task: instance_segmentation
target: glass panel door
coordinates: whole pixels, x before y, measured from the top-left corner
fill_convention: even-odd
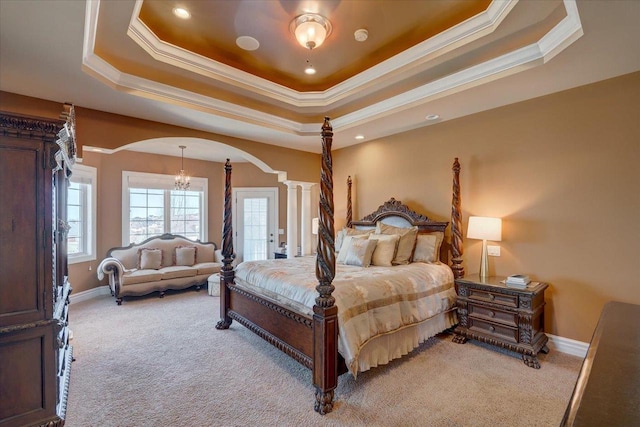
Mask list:
[[[272,258],[276,243],[277,217],[277,189],[269,188],[259,189],[261,188],[245,189],[234,189],[236,203],[234,207],[236,211],[233,215],[234,221],[236,256],[242,261],[261,260]]]

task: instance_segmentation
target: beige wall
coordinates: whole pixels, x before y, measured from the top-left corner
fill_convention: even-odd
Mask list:
[[[407,132],[334,152],[336,216],[337,226],[343,225],[347,174],[354,177],[354,218],[368,214],[392,196],[437,220],[449,220],[451,197],[451,167],[454,157],[459,157],[462,166],[461,179],[464,228],[469,215],[503,217],[503,237],[501,258],[490,257],[490,271],[500,275],[525,273],[552,285],[546,294],[545,327],[549,333],[586,342],[590,340],[602,307],[607,301],[614,300],[640,304],[640,281],[637,270],[640,251],[640,190],[640,72]],[[465,240],[465,271],[478,272],[481,241]]]
[[[407,132],[334,152],[336,227],[344,226],[347,174],[354,177],[354,218],[368,214],[392,196],[437,220],[449,219],[451,195],[451,165],[454,157],[460,157],[464,226],[469,215],[496,216],[503,218],[502,257],[491,259],[491,271],[497,274],[526,273],[551,285],[547,293],[545,328],[549,333],[588,342],[603,306],[610,299],[640,304],[640,289],[636,271],[639,249],[640,165],[640,72]],[[268,163],[273,169],[288,170],[290,179],[317,181],[320,160],[317,155],[78,108],[78,140],[89,145],[113,148],[143,139],[166,136],[187,136],[208,138],[241,148]],[[113,156],[85,155],[87,164],[95,163],[99,169],[99,254],[120,243],[120,171],[124,168],[149,166],[141,171],[174,173],[178,159],[150,157],[151,161],[124,153]],[[57,118],[61,104],[0,92],[0,110]],[[210,239],[219,243],[220,219],[214,216],[220,183],[220,164],[189,164],[189,168],[210,176]],[[478,271],[480,241],[466,240],[465,245],[465,267],[468,272]],[[81,263],[70,272],[83,284],[95,276]],[[285,225],[286,190],[280,187],[280,225]],[[233,185],[261,186],[249,179],[236,183],[236,172]],[[92,288],[92,284],[76,287],[76,291]],[[114,209],[105,215],[104,209]]]
[[[97,261],[69,265],[69,274],[75,293],[91,289],[100,285],[94,270],[110,248],[122,245],[122,226],[121,222],[122,198],[122,170],[173,175],[180,169],[180,158],[127,151],[120,151],[113,154],[102,154],[88,151],[83,153],[81,147],[85,145],[113,149],[135,142],[151,138],[172,137],[196,137],[223,143],[244,150],[263,161],[275,170],[286,171],[289,179],[316,183],[319,179],[320,156],[316,154],[269,145],[122,116],[76,107],[76,135],[83,164],[97,168],[98,177],[97,220]],[[224,174],[223,164],[219,163],[185,159],[185,168],[191,176],[208,177],[208,210],[209,214],[208,229],[209,240],[221,245]],[[263,172],[251,163],[233,163],[232,187],[277,187],[279,191],[279,227],[285,230],[285,235],[278,236],[278,242],[286,240],[287,187],[278,182],[277,175]],[[62,109],[62,102],[53,102],[0,91],[0,111],[57,119]],[[312,193],[312,200],[317,200],[316,189]]]

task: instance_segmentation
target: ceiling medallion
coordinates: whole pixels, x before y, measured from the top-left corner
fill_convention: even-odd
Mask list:
[[[297,17],[291,22],[290,29],[295,36],[299,44],[304,47],[311,50],[320,46],[330,34],[332,30],[332,25],[328,20],[320,15],[311,13],[307,13]]]

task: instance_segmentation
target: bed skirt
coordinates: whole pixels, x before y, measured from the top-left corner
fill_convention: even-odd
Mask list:
[[[357,365],[351,371],[355,378],[358,372],[363,372],[375,367],[386,364],[411,352],[428,339],[448,329],[457,324],[457,317],[455,309],[437,315],[418,324],[411,325],[387,334],[377,336],[366,343],[361,349],[357,361]]]

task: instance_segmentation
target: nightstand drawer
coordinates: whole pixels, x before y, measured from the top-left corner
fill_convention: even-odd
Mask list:
[[[469,330],[493,336],[505,341],[507,341],[516,344],[518,343],[518,329],[505,326],[496,323],[492,323],[481,320],[475,318],[469,317],[468,321],[469,325]]]
[[[499,310],[494,309],[478,305],[473,304],[469,304],[469,316],[482,319],[480,320],[494,321],[498,322],[515,327],[517,327],[518,323],[518,317],[517,313]]]
[[[469,288],[469,298],[473,300],[474,299],[479,301],[490,302],[507,306],[516,308],[518,305],[518,296],[491,292],[477,289]]]

